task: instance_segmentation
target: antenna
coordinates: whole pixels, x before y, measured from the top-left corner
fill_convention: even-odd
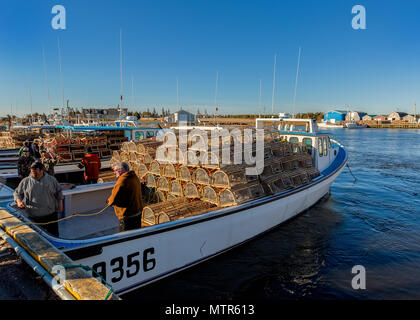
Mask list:
[[[121,84],[121,92],[120,99],[121,103],[120,106],[120,120],[122,115],[123,109],[123,69],[122,52],[122,28],[120,28],[120,66]]]
[[[58,52],[59,62],[60,78],[62,94],[62,104],[64,110],[64,90],[63,86],[62,71],[61,55],[60,48],[60,44],[59,37],[57,37],[58,45]]]
[[[214,101],[216,113],[216,126],[218,122],[217,119],[217,113],[218,109],[217,104],[217,97],[218,85],[218,81],[219,73],[217,70],[216,75],[216,79],[215,92],[215,96]]]
[[[274,101],[275,89],[276,73],[276,63],[277,53],[275,53],[274,60],[274,65],[273,76],[273,80],[272,97],[272,115],[274,115]]]
[[[295,86],[294,92],[293,105],[293,111],[292,115],[294,119],[295,116],[295,112],[296,98],[296,93],[298,81],[299,70],[300,64],[301,51],[301,47],[299,47],[299,51],[297,67],[296,75]]]
[[[177,102],[177,107],[179,111],[179,85],[178,76],[176,79],[176,86]]]
[[[31,92],[31,88],[30,85],[28,89],[29,89],[30,107],[30,115],[29,119],[31,125],[32,123],[32,97]]]
[[[132,75],[131,77],[132,93],[132,98],[131,96],[132,102],[132,107],[134,111],[134,80]]]
[[[44,69],[44,75],[46,86],[48,101],[48,110],[51,111],[50,94],[48,84],[47,71],[45,55],[44,45],[42,48],[43,61]]]
[[[259,111],[260,113],[261,111],[261,101],[262,85],[262,81],[260,78],[259,83],[259,109],[258,107]]]

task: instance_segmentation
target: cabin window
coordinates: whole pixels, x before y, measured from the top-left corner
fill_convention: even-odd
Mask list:
[[[320,138],[318,138],[318,146],[319,156],[322,157],[323,155],[323,148],[322,139]]]
[[[310,138],[304,138],[302,142],[303,142],[303,143],[306,147],[309,154],[312,154],[312,139]]]
[[[146,134],[146,138],[149,138],[154,137],[154,131],[147,131]]]
[[[290,143],[298,143],[299,141],[297,137],[291,137],[289,140]]]
[[[135,139],[136,141],[140,141],[140,140],[144,139],[144,132],[140,131],[136,131],[135,134]]]
[[[331,150],[332,147],[330,137],[327,137],[328,141],[328,145]]]
[[[325,137],[321,140],[323,140],[323,150],[324,148],[323,153],[323,155],[326,156],[328,155],[327,140],[327,138]]]

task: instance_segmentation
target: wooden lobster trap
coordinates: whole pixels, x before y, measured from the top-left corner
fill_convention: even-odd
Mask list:
[[[162,174],[162,167],[160,163],[156,160],[154,160],[150,163],[149,168],[149,172],[157,176],[161,176]]]
[[[312,156],[306,152],[305,152],[300,155],[299,154],[298,160],[301,167],[306,168],[310,168],[314,166]]]
[[[126,143],[128,152],[132,153],[136,153],[137,152],[137,148],[136,144],[132,141]]]
[[[82,160],[85,155],[85,152],[83,151],[72,151],[72,156],[74,161],[78,161]]]
[[[232,191],[235,196],[236,202],[239,204],[244,203],[244,202],[256,199],[265,195],[263,189],[261,185],[258,181],[253,181],[255,182],[249,182],[245,184],[237,185],[231,188]]]
[[[281,192],[289,188],[285,185],[284,181],[283,174],[274,174],[276,175],[269,176],[264,179],[264,181],[262,181],[262,185],[264,190],[267,194],[276,194]]]
[[[213,173],[213,177],[212,186],[219,188],[230,188],[237,184],[242,184],[247,182],[247,179],[245,173],[246,168],[245,165],[240,165],[236,166],[232,166],[234,165],[225,167],[221,170],[219,170]]]
[[[186,203],[186,199],[184,198],[175,198],[177,199],[173,199],[162,202],[155,203],[144,207],[142,213],[142,225],[146,226],[150,226],[156,224],[157,222],[157,216],[158,216],[160,212],[165,211],[172,210],[177,207],[182,206]]]
[[[148,173],[145,178],[146,184],[147,187],[152,188],[158,187],[157,186],[157,180],[154,174],[150,173]]]
[[[61,152],[59,153],[58,154],[60,163],[61,162],[69,162],[73,161],[73,157],[72,153],[68,152]]]
[[[148,173],[148,169],[146,165],[147,164],[141,163],[139,164],[138,164],[137,168],[136,173],[139,178],[139,179],[143,179],[147,174]]]
[[[168,192],[169,190],[169,183],[168,178],[161,176],[160,178],[159,176],[156,183],[158,188],[163,191]]]
[[[185,198],[192,199],[200,198],[200,194],[197,187],[194,183],[190,182],[189,182],[187,183],[186,183],[183,189],[183,191]]]
[[[296,170],[288,173],[288,175],[292,181],[293,187],[297,187],[307,183],[310,181],[308,175],[306,171],[301,169],[302,170]]]
[[[211,185],[211,178],[208,173],[204,168],[198,168],[194,171],[193,178],[193,182],[200,185]]]
[[[177,173],[175,168],[173,164],[172,163],[168,163],[164,165],[163,166],[162,174],[164,177],[171,178],[177,178]]]
[[[197,201],[187,202],[183,206],[171,209],[165,211],[161,211],[158,215],[156,220],[158,224],[177,220],[201,214],[209,211],[213,208],[212,204],[209,204],[199,200],[195,200]]]
[[[163,190],[162,190],[159,188],[157,188],[155,192],[156,193],[156,197],[158,202],[163,202],[167,200],[167,191]]]
[[[183,188],[181,183],[179,182],[181,181],[174,180],[169,183],[169,194],[178,197],[183,197]]]
[[[209,186],[204,186],[204,187],[202,190],[202,200],[205,202],[213,204],[217,206],[218,204],[219,206],[219,197],[215,189]]]
[[[299,161],[297,155],[289,155],[291,156],[286,156],[282,158],[281,159],[281,163],[284,170],[294,170],[298,168],[299,168]]]
[[[306,172],[310,180],[312,180],[319,176],[320,176],[320,174],[319,170],[315,167],[311,167],[309,168],[304,168],[304,169]]]
[[[126,153],[129,153],[130,149],[129,151],[129,142],[123,142],[121,145],[121,146],[120,150]]]
[[[177,178],[179,181],[186,182],[190,182],[192,181],[191,176],[190,170],[187,166],[181,165],[183,166],[178,167],[177,172]]]
[[[264,167],[263,171],[260,175],[260,178],[263,180],[279,173],[282,172],[283,168],[281,160],[281,158],[277,157],[273,157],[269,159],[264,161]]]
[[[121,161],[120,155],[119,151],[115,150],[112,152],[112,158],[116,160],[117,161]]]

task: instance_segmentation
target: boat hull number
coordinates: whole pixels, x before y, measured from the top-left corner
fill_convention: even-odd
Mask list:
[[[96,263],[91,268],[104,279],[107,281],[111,280],[111,283],[116,283],[120,281],[125,278],[128,279],[133,277],[137,275],[141,272],[146,272],[150,271],[154,269],[156,265],[156,261],[154,257],[155,251],[153,247],[144,250],[143,252],[140,251],[132,253],[126,256],[120,256],[113,258],[107,262],[103,261]],[[92,276],[96,276],[95,274]]]

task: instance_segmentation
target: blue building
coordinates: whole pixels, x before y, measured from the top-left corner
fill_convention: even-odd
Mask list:
[[[324,122],[336,123],[337,122],[341,121],[345,121],[347,111],[339,110],[333,110],[325,113],[324,114]]]

